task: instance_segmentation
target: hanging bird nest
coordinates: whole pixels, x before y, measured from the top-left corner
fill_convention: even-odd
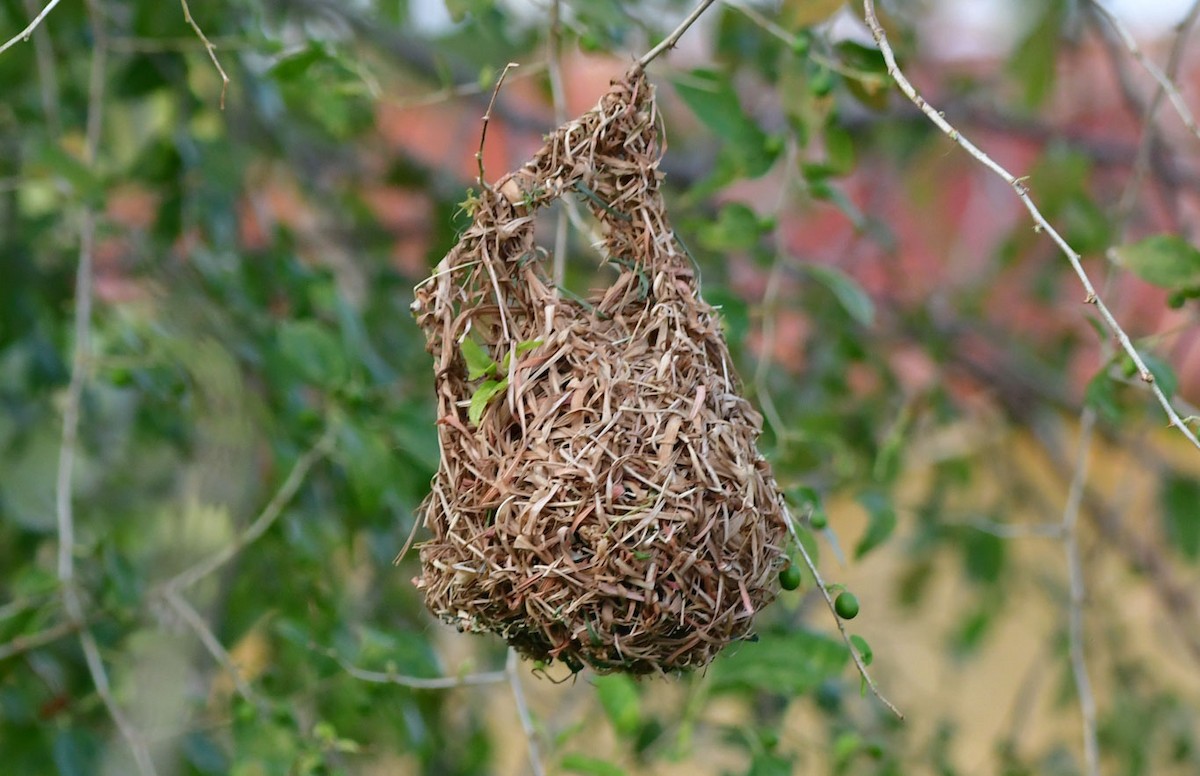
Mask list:
[[[741,395],[716,313],[700,296],[695,266],[672,232],[659,191],[659,121],[652,88],[639,71],[630,71],[591,111],[557,129],[530,162],[481,192],[471,206],[473,222],[431,277],[418,287],[413,309],[434,358],[441,464],[420,512],[433,537],[419,546],[423,575],[415,580],[433,613],[464,631],[495,631],[527,658],[639,674],[703,667],[729,642],[748,636],[753,615],[775,598],[777,572],[785,560],[785,508],[768,464],[756,448],[762,418]],[[563,196],[575,196],[591,210],[604,237],[602,253],[620,272],[611,286],[582,301],[558,289],[545,273],[546,252],[535,244],[535,214]]]

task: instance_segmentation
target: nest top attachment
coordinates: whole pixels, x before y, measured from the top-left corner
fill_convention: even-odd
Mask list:
[[[753,615],[773,599],[786,536],[784,505],[768,465],[755,446],[762,419],[741,395],[716,314],[700,297],[694,265],[673,234],[659,191],[659,119],[650,84],[636,70],[615,83],[595,109],[557,129],[531,161],[481,192],[472,209],[473,222],[428,280],[418,286],[413,309],[434,360],[441,463],[421,512],[433,537],[419,546],[423,573],[416,581],[433,613],[462,630],[497,632],[528,658],[637,674],[704,667],[725,644],[748,636]],[[585,300],[571,299],[548,279],[534,233],[536,211],[562,196],[575,196],[593,212],[604,238],[603,253],[620,271],[615,283]]]

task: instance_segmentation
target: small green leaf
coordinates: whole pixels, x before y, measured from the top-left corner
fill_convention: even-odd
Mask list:
[[[1085,404],[1095,410],[1104,421],[1115,425],[1120,422],[1123,410],[1118,399],[1115,382],[1109,375],[1107,369],[1101,369],[1089,382],[1085,390],[1084,400]]]
[[[470,422],[474,427],[479,425],[486,407],[493,398],[507,389],[509,380],[505,378],[498,381],[494,380],[487,380],[478,387],[472,396],[468,410],[468,417]]]
[[[696,70],[674,81],[676,90],[680,97],[706,126],[725,143],[723,151],[729,151],[736,167],[748,177],[759,177],[770,169],[779,153],[778,143],[773,143],[759,125],[743,111],[737,92],[726,74],[705,70]]]
[[[805,268],[808,274],[831,291],[852,319],[864,326],[870,326],[874,319],[874,308],[872,300],[855,280],[840,270],[831,266],[806,263]]]
[[[823,635],[802,630],[766,633],[758,642],[746,643],[728,651],[711,665],[710,674],[713,692],[760,690],[795,695],[813,691],[825,680],[838,675],[844,669],[850,655],[842,642]]]
[[[516,346],[516,352],[518,356],[538,347],[542,344],[543,340],[537,339],[519,342]],[[505,353],[500,366],[500,372],[508,374],[512,352]]]
[[[1171,474],[1163,482],[1160,495],[1165,532],[1170,543],[1179,553],[1189,560],[1194,561],[1200,558],[1200,479]]]
[[[855,549],[855,557],[860,558],[880,545],[890,537],[896,525],[896,516],[891,504],[886,495],[879,492],[868,492],[861,495],[858,500],[868,512],[868,525],[867,530]]]
[[[494,374],[496,370],[496,364],[484,350],[482,346],[469,337],[465,337],[460,344],[460,349],[468,368],[468,380],[475,380],[489,374]]]
[[[1023,88],[1024,101],[1029,108],[1037,108],[1053,90],[1057,68],[1055,66],[1061,47],[1061,40],[1064,25],[1067,19],[1067,3],[1063,0],[1053,0],[1042,5],[1042,14],[1013,52],[1009,59],[1008,71]]]
[[[807,28],[826,20],[835,13],[845,4],[845,0],[783,0],[779,10],[779,17],[781,25],[787,30],[794,31]]]
[[[562,758],[560,766],[564,771],[585,776],[625,776],[625,771],[618,766],[609,762],[576,753],[569,753]]]
[[[278,333],[280,351],[284,359],[291,363],[304,380],[327,387],[333,387],[344,383],[350,378],[351,366],[342,342],[329,328],[314,320],[292,320],[281,323]]]
[[[864,665],[869,666],[873,661],[873,652],[867,641],[862,637],[858,635],[850,635],[849,639],[858,653]]]
[[[1174,395],[1178,387],[1178,380],[1171,366],[1163,360],[1152,354],[1140,353],[1143,361],[1146,365],[1160,389],[1168,398]]]
[[[1119,260],[1133,273],[1147,282],[1171,290],[1186,290],[1200,288],[1200,251],[1178,235],[1160,234],[1135,243],[1118,247],[1115,252]]]
[[[1006,559],[1007,541],[991,533],[968,528],[961,543],[964,564],[967,577],[974,581],[987,584],[997,582],[1004,567]]]
[[[754,211],[744,204],[737,202],[731,202],[722,207],[716,221],[705,226],[698,232],[698,239],[703,246],[714,251],[739,251],[748,250],[756,246],[765,231],[764,227],[769,226],[760,219]]]
[[[763,751],[755,753],[750,769],[745,776],[791,776],[795,771],[795,764],[792,759],[772,752]]]
[[[640,700],[634,681],[627,676],[618,673],[599,677],[594,682],[598,698],[610,722],[621,737],[631,736],[637,732],[641,724]]]

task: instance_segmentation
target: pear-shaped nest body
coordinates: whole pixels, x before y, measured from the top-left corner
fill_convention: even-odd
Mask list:
[[[658,189],[659,131],[652,88],[638,72],[614,84],[595,109],[559,128],[529,163],[482,192],[473,205],[473,223],[417,293],[413,308],[434,359],[441,463],[421,512],[433,537],[419,546],[423,574],[417,580],[433,613],[464,630],[497,632],[528,658],[641,674],[705,666],[724,645],[748,635],[753,615],[772,600],[784,552],[785,508],[767,463],[755,447],[762,419],[741,395],[716,313],[700,296],[694,265],[671,230]],[[561,196],[577,196],[598,220],[606,259],[621,269],[613,285],[584,302],[561,292],[547,277],[534,235],[535,212]]]

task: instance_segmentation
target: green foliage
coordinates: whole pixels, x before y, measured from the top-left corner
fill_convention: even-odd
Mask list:
[[[1146,238],[1138,242],[1116,248],[1117,257],[1129,270],[1147,282],[1175,292],[1187,295],[1200,295],[1200,251],[1178,235],[1161,234]]]
[[[1200,559],[1200,480],[1177,476],[1168,476],[1163,481],[1160,494],[1165,532],[1170,546],[1184,557],[1194,562]]]
[[[490,0],[447,2],[454,25],[432,31],[416,23],[413,2],[191,4],[231,79],[223,111],[218,73],[172,3],[101,1],[108,47],[101,138],[94,161],[84,151],[90,69],[98,38],[86,3],[60,3],[42,26],[50,47],[33,40],[0,53],[0,514],[0,761],[4,774],[134,772],[123,742],[98,695],[73,629],[66,629],[56,557],[62,414],[72,373],[76,276],[85,211],[95,216],[91,333],[72,482],[76,580],[117,701],[152,740],[162,771],[192,774],[354,773],[391,768],[444,776],[492,774],[519,727],[492,702],[509,703],[507,683],[435,692],[358,679],[345,668],[431,679],[488,670],[504,660],[496,638],[456,636],[428,618],[416,588],[417,550],[392,563],[411,530],[440,456],[429,359],[408,311],[412,285],[451,247],[479,201],[465,179],[494,77],[506,61],[525,62],[499,96],[488,153],[527,147],[549,124],[545,23]],[[754,16],[731,4],[709,9],[712,58],[691,72],[655,63],[666,149],[663,190],[681,241],[689,245],[751,398],[767,417],[762,444],[811,558],[842,561],[843,513],[859,503],[868,517],[845,574],[867,606],[835,584],[838,611],[872,636],[849,638],[886,690],[905,652],[878,622],[924,618],[954,588],[953,616],[927,619],[927,646],[964,671],[989,650],[1029,580],[1056,592],[1061,581],[973,520],[1014,526],[1045,508],[1026,483],[1009,486],[1023,454],[1008,454],[1079,398],[1066,374],[1085,342],[1076,329],[1028,336],[985,310],[1018,269],[1032,278],[1020,297],[1063,314],[1064,266],[1046,259],[1046,240],[1019,222],[964,270],[957,245],[977,246],[954,211],[957,176],[971,165],[925,122],[907,118],[876,48],[832,37],[824,22],[842,3],[787,0]],[[756,616],[756,631],[697,676],[639,681],[612,675],[531,693],[546,760],[563,772],[604,776],[660,772],[664,760],[688,760],[699,742],[749,776],[808,772],[820,761],[839,774],[959,773],[957,723],[934,705],[913,714],[940,724],[932,738],[887,721],[860,682],[814,583],[795,558],[779,577],[788,594]],[[1134,773],[1198,771],[1195,700],[1142,662],[1100,678],[1101,741],[1107,764]],[[1020,3],[1028,22],[1002,84],[918,58],[916,30],[900,15],[884,19],[904,65],[911,58],[939,99],[970,98],[1002,132],[1053,97],[1072,3]],[[1077,251],[1103,254],[1121,231],[1111,215],[1111,158],[1057,128],[1028,175],[1038,203]],[[561,42],[570,67],[576,48],[629,60],[670,14],[606,0],[564,5]],[[1200,253],[1180,236],[1162,234],[1116,248],[1121,265],[1183,306],[1200,294]],[[1154,472],[1167,569],[1200,559],[1199,487],[1193,474],[1162,462]],[[182,593],[239,666],[253,699],[243,699],[201,635],[165,602],[163,584],[230,545],[264,514],[274,518],[231,562]],[[478,426],[507,391],[510,366],[542,342],[495,348],[477,332],[462,339],[452,365],[476,385],[464,420]],[[1149,406],[1134,363],[1114,354],[1089,383],[1084,397],[1114,434],[1143,418]],[[996,773],[1078,773],[1075,727],[1036,750],[1016,740],[995,746]],[[1171,369],[1172,344],[1147,337],[1137,347],[1166,395],[1187,394],[1187,375]],[[607,282],[587,261],[589,236],[572,233],[570,278],[582,288]],[[1088,612],[1089,636],[1126,633],[1104,606]],[[323,438],[330,448],[274,503],[297,463]],[[28,9],[0,2],[0,31],[23,28]],[[984,414],[958,390],[965,379],[995,399]],[[878,561],[887,579],[872,590],[854,568]],[[914,380],[901,361],[917,349],[931,375]],[[574,192],[620,218],[631,218],[584,186]],[[929,273],[911,269],[913,232]],[[1116,637],[1095,650],[1128,658]],[[774,352],[765,343],[768,322],[779,323]],[[924,280],[938,287],[934,297],[914,296]],[[773,272],[778,299],[762,298]],[[1121,552],[1105,539],[1092,552]]]

